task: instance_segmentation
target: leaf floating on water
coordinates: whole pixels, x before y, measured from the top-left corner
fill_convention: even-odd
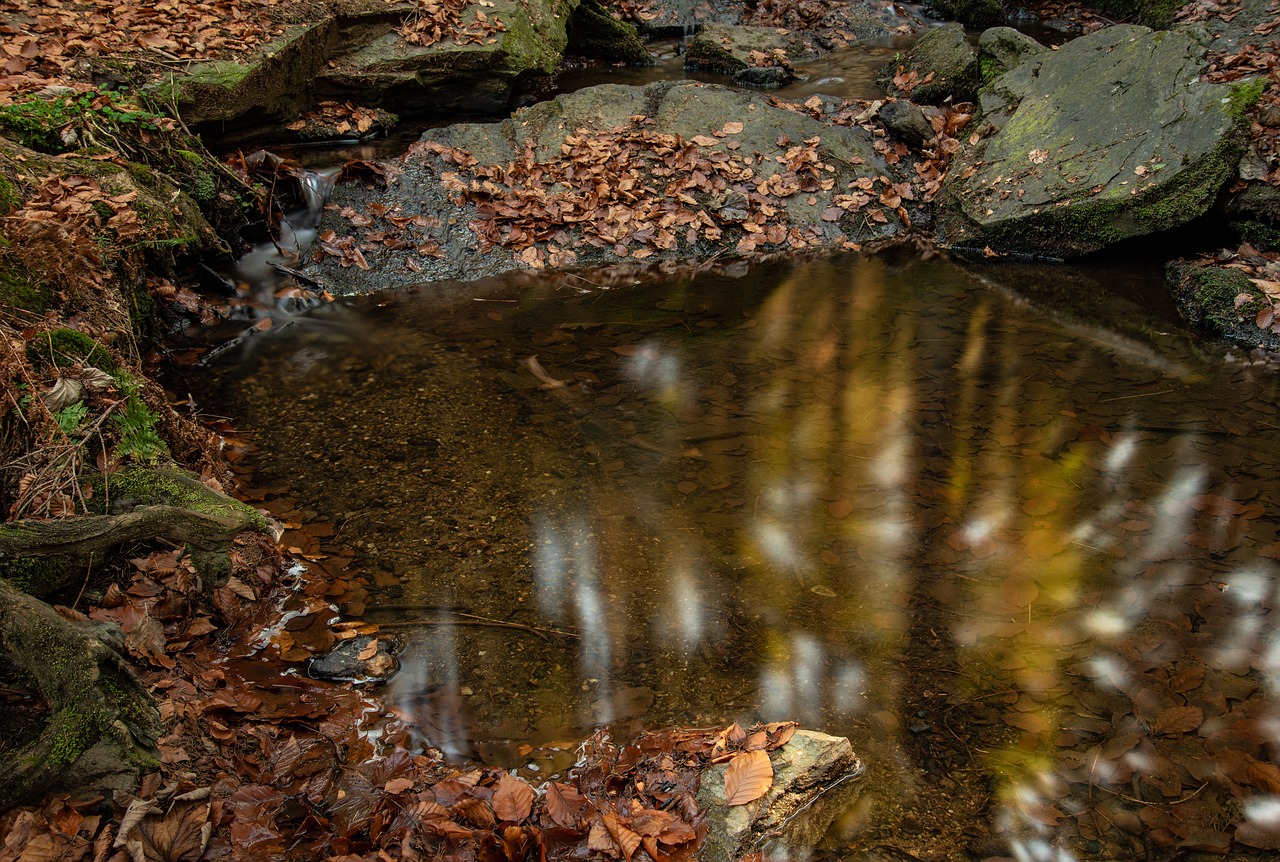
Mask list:
[[[734,757],[730,762],[725,775],[725,800],[727,805],[734,806],[746,804],[762,797],[773,784],[773,770],[768,754],[762,750],[746,751]]]

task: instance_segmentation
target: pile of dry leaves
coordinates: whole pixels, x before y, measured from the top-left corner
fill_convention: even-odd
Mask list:
[[[84,85],[86,64],[140,54],[157,67],[183,68],[189,60],[201,60],[245,52],[267,44],[285,32],[275,13],[282,7],[278,0],[190,0],[184,3],[167,0],[158,3],[118,2],[112,0],[5,0],[0,5],[0,14],[6,23],[0,28],[0,48],[4,61],[4,74],[0,79],[0,102],[11,102],[16,96],[36,92],[50,85]]]

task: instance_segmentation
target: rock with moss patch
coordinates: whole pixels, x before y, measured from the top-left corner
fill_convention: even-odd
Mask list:
[[[735,76],[749,73],[752,68],[779,68],[785,71],[792,61],[803,55],[803,46],[792,33],[773,28],[710,23],[706,24],[685,52],[685,69]]]
[[[948,245],[1060,258],[1084,255],[1125,239],[1172,229],[1204,213],[1236,170],[1246,130],[1230,109],[1230,87],[1199,81],[1204,64],[1203,48],[1184,34],[1120,25],[1083,37],[1001,75],[981,97],[984,137],[962,151],[951,169],[940,200],[940,236]]]
[[[881,72],[878,82],[891,95],[907,97],[916,102],[926,104],[939,104],[949,99],[954,102],[973,100],[976,96],[980,81],[977,55],[959,24],[948,24],[931,30],[901,59],[889,64]]]
[[[639,38],[635,25],[614,18],[595,0],[582,0],[569,20],[567,31],[567,52],[585,57],[642,66],[653,65],[655,61]]]
[[[1167,266],[1166,273],[1180,311],[1189,324],[1213,336],[1250,349],[1259,347],[1272,351],[1280,351],[1280,335],[1269,328],[1260,328],[1256,323],[1259,313],[1272,307],[1272,303],[1252,281],[1238,270],[1212,266],[1203,266],[1176,261]]]
[[[1049,50],[1034,39],[1010,27],[992,27],[983,32],[978,39],[979,61],[983,86],[988,85],[998,76],[1018,67],[1027,60],[1037,58]]]

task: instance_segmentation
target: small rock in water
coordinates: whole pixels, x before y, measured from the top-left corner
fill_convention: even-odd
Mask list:
[[[311,660],[307,667],[307,674],[314,678],[335,681],[345,681],[360,684],[381,684],[386,682],[400,670],[400,664],[395,653],[400,649],[398,641],[383,636],[376,639],[365,634],[343,642],[325,655]],[[374,646],[374,652],[367,658],[360,657],[368,651],[370,646]]]

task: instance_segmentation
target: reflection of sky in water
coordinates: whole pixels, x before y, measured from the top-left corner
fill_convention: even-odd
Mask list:
[[[849,735],[884,782],[955,756],[971,766],[953,771],[970,791],[994,775],[1002,813],[991,815],[1018,860],[1067,859],[1130,850],[1106,818],[1173,805],[1222,825],[1205,806],[1239,806],[1255,824],[1276,824],[1280,802],[1260,772],[1280,734],[1269,696],[1280,660],[1272,611],[1280,599],[1274,564],[1280,457],[1271,427],[1275,386],[1239,367],[1202,371],[1183,341],[1057,324],[1004,301],[937,263],[894,272],[881,263],[844,261],[758,271],[756,281],[677,285],[671,298],[599,295],[579,304],[521,303],[472,335],[450,335],[445,321],[433,320],[434,336],[511,345],[513,367],[534,350],[551,376],[576,382],[551,394],[528,387],[530,409],[591,438],[579,464],[547,466],[545,484],[527,500],[529,606],[507,608],[511,620],[573,629],[578,639],[527,639],[517,676],[535,676],[536,691],[506,691],[501,649],[454,642],[483,634],[444,626],[417,635],[397,690],[492,687],[535,730],[641,717],[646,724],[797,719],[807,726]],[[473,721],[448,711],[420,716],[434,744],[482,736],[505,715],[496,695],[491,711]],[[467,590],[438,577],[410,589],[466,604]],[[1214,754],[1230,749],[1235,760],[1214,770]],[[644,324],[646,301],[665,313]]]

